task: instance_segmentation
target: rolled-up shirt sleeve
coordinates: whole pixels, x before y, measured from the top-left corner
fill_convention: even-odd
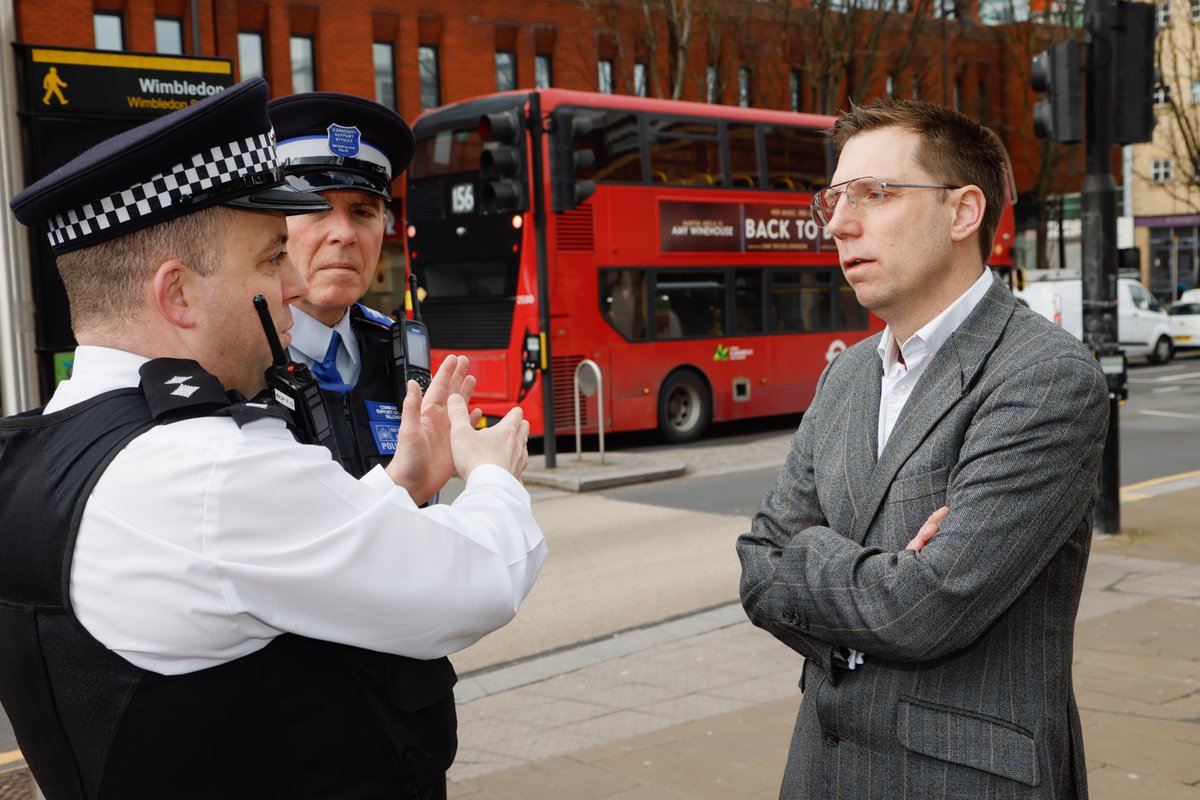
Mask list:
[[[192,672],[249,654],[286,632],[425,660],[458,651],[510,621],[534,583],[546,555],[546,541],[532,514],[529,494],[511,474],[496,466],[477,467],[454,503],[422,509],[378,467],[358,481],[344,472],[321,447],[298,445],[277,420],[260,420],[239,429],[228,419],[206,418],[157,427],[130,443],[111,463],[85,505],[71,572],[71,593],[75,614],[94,637],[135,665],[164,674]]]

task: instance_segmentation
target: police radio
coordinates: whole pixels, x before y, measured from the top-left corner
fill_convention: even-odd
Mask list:
[[[401,404],[407,392],[407,382],[414,379],[424,393],[431,383],[431,361],[429,341],[427,329],[420,318],[419,301],[417,297],[417,280],[415,275],[410,275],[410,290],[414,319],[409,319],[401,315],[391,329],[391,341],[394,366],[394,377],[398,400]]]
[[[266,383],[275,401],[292,412],[298,438],[304,443],[321,445],[331,450],[335,462],[340,460],[335,437],[316,381],[308,367],[303,364],[291,362],[282,347],[269,312],[266,299],[261,295],[255,295],[253,302],[272,352],[273,363],[265,372]]]

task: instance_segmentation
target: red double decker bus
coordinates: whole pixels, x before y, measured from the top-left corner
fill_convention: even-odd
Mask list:
[[[823,367],[841,350],[883,327],[857,303],[839,268],[835,244],[809,215],[812,192],[828,184],[835,154],[825,134],[835,118],[775,111],[551,89],[498,93],[423,113],[414,126],[418,149],[407,174],[405,202],[409,267],[418,276],[424,321],[428,324],[435,360],[452,351],[470,356],[478,384],[474,400],[489,416],[520,403],[536,435],[544,432],[546,402],[552,403],[557,433],[574,429],[574,370],[584,358],[596,362],[602,375],[604,408],[597,408],[597,396],[581,398],[584,430],[595,431],[601,414],[608,432],[657,428],[672,442],[698,438],[710,422],[798,412],[808,407]],[[998,263],[1010,258],[1013,228],[1007,212],[997,239]]]

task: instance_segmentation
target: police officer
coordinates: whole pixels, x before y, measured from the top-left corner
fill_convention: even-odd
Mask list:
[[[372,283],[381,251],[392,182],[408,164],[414,152],[414,135],[403,119],[385,106],[355,96],[328,91],[283,96],[268,103],[284,174],[295,189],[321,194],[331,208],[288,217],[289,255],[309,284],[309,295],[293,304],[291,358],[309,365],[317,379],[336,437],[339,458],[348,472],[358,476],[395,454],[400,409],[392,348],[392,319],[359,302]],[[448,658],[425,661],[400,657],[378,659],[364,653],[363,662],[385,672],[405,705],[422,712],[409,731],[434,766],[423,780],[431,786],[432,797],[445,797],[445,773],[457,750],[453,688],[457,677]]]
[[[474,430],[463,394],[470,391],[465,358],[447,357],[424,394],[414,382],[407,387],[396,457],[355,480],[321,448],[296,442],[289,413],[259,394],[272,355],[251,301],[261,294],[270,308],[268,323],[288,345],[292,303],[303,300],[308,286],[288,258],[285,215],[325,208],[323,199],[283,186],[266,107],[267,85],[255,78],[98,145],[21,193],[11,203],[18,220],[47,229],[68,296],[77,341],[73,372],[43,409],[0,422],[0,695],[24,755],[47,798],[425,798],[433,789],[419,777],[435,766],[411,733],[414,711],[387,668],[364,661],[364,652],[435,660],[470,644],[510,620],[539,572],[546,546],[517,477],[525,466],[528,428],[517,409],[489,430]],[[420,509],[456,469],[467,486],[453,504]]]
[[[385,106],[354,96],[329,92],[313,92],[276,98],[268,106],[285,175],[292,186],[322,195],[332,208],[289,218],[289,255],[309,284],[309,295],[293,305],[291,357],[310,366],[319,382],[337,435],[338,452],[346,469],[358,476],[395,453],[399,411],[391,348],[391,318],[359,302],[370,287],[380,255],[392,182],[413,158],[414,136],[404,120]]]

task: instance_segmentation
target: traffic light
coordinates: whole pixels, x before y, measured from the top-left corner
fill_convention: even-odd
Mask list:
[[[1153,93],[1158,80],[1154,64],[1156,30],[1155,5],[1150,3],[1128,2],[1116,2],[1112,41],[1114,57],[1115,102],[1114,141],[1122,145],[1151,141],[1155,121]]]
[[[1036,103],[1033,112],[1035,134],[1039,137],[1063,143],[1079,142],[1083,137],[1082,75],[1081,70],[1080,44],[1076,42],[1062,42],[1051,46],[1033,59],[1031,67],[1030,82],[1035,92],[1045,92],[1046,97]]]
[[[524,211],[523,171],[524,153],[524,129],[517,109],[487,114],[480,119],[479,132],[484,145],[480,160],[482,183],[482,204],[484,212],[493,213]]]
[[[551,181],[552,209],[556,214],[573,209],[589,198],[595,191],[595,181],[581,176],[591,168],[595,161],[595,153],[590,147],[576,150],[576,144],[590,135],[592,128],[590,119],[577,116],[574,110],[567,108],[557,108],[551,114]]]

